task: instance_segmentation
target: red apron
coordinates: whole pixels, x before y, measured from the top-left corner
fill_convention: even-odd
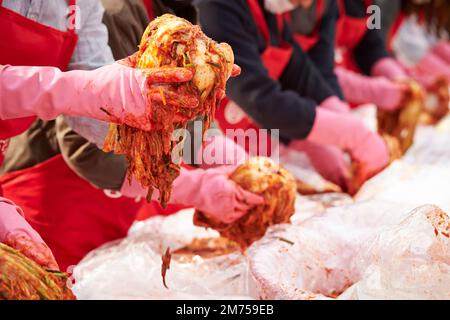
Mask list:
[[[89,251],[108,241],[124,237],[133,221],[140,206],[134,199],[124,198],[119,194],[98,189],[76,175],[67,165],[60,154],[55,157],[33,167],[7,174],[0,178],[5,197],[9,198],[24,209],[26,218],[51,248],[62,270],[76,263]],[[77,41],[77,37],[74,30],[64,32],[37,23],[7,9],[0,7],[0,33],[2,37],[0,44],[0,63],[7,64],[56,66],[65,71],[70,60]],[[75,5],[75,0],[70,0],[69,5]]]
[[[0,0],[0,33],[1,37],[0,46],[0,64],[36,66],[53,66],[58,67],[62,70],[66,69],[72,55],[77,42],[77,36],[73,28],[65,32],[38,23],[2,6],[3,0]],[[34,121],[36,117],[27,117],[25,118],[6,120],[0,120],[0,139],[4,140],[17,135],[27,130]],[[76,5],[76,0],[69,0],[69,5]],[[0,156],[0,163],[3,162],[3,152]],[[0,144],[5,145],[5,140]]]
[[[150,20],[151,21],[155,18],[153,6],[153,0],[144,0],[144,4],[146,8],[147,13]]]
[[[359,68],[354,61],[353,51],[362,40],[368,30],[367,25],[367,18],[357,18],[346,15],[345,0],[338,0],[338,5],[340,13],[336,28],[336,42],[335,61],[337,66],[341,66],[356,72],[360,72]],[[365,8],[373,2],[370,0],[365,0]]]
[[[118,193],[99,189],[77,176],[75,172],[68,167],[62,156],[58,155],[44,162],[32,167],[6,174],[0,178],[4,191],[4,196],[12,200],[22,208],[28,221],[50,247],[61,269],[65,271],[68,266],[77,264],[89,251],[109,241],[125,237],[135,218],[141,203],[129,198],[122,197]]]
[[[294,33],[294,38],[300,47],[306,52],[307,52],[319,42],[320,38],[320,22],[324,13],[325,9],[325,5],[324,0],[317,0],[316,17],[316,25],[313,31],[310,35],[306,36],[299,33]],[[292,19],[292,15],[290,12],[285,15],[286,20],[291,24]]]
[[[263,11],[260,6],[257,0],[247,0],[248,5],[258,28],[267,43],[267,47],[261,55],[262,61],[272,79],[277,80],[281,77],[291,58],[293,50],[291,46],[285,42],[279,47],[273,46],[270,42],[270,35],[268,26],[265,20]],[[258,125],[250,118],[233,102],[225,98],[222,102],[221,106],[216,113],[216,120],[220,127],[225,133],[228,128],[233,130],[240,129],[246,130],[251,129],[258,130]],[[284,23],[282,15],[278,15],[277,18],[280,37]],[[242,147],[249,151],[249,144],[245,143]],[[235,142],[242,143],[239,139],[235,139]],[[270,150],[270,145],[268,142],[268,150]]]

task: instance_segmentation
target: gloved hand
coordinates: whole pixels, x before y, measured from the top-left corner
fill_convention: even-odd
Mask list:
[[[336,146],[345,151],[349,152],[352,158],[359,166],[359,178],[366,180],[380,171],[389,163],[389,152],[386,145],[381,137],[376,133],[371,131],[359,120],[350,114],[343,114],[317,108],[315,121],[312,129],[306,140],[317,143]]]
[[[371,71],[371,75],[377,77],[384,77],[392,81],[404,81],[409,78],[408,74],[404,67],[396,60],[393,58],[389,57],[381,59],[373,66]]]
[[[179,177],[175,180],[172,194],[171,203],[190,205],[203,212],[215,220],[229,224],[243,216],[248,210],[257,205],[265,203],[263,197],[254,194],[243,189],[227,177],[234,171],[235,166],[224,166],[217,168],[212,168],[207,170],[199,169],[190,171],[182,169]]]
[[[433,81],[438,77],[443,76],[450,82],[450,65],[445,62],[431,51],[422,58],[416,66],[408,68],[408,72],[412,78],[418,81],[426,87],[431,86]]]
[[[212,136],[207,139],[202,147],[197,153],[196,158],[202,168],[206,169],[224,165],[234,165],[242,164],[248,157],[247,153],[240,145],[236,144],[233,140],[229,139],[223,134],[218,134]]]
[[[348,112],[351,110],[350,109],[349,105],[345,102],[341,100],[336,96],[332,96],[324,100],[320,105],[320,107],[331,111],[340,112]]]
[[[192,72],[188,69],[176,68],[135,69],[129,66],[135,58],[134,56],[92,71],[84,71],[80,70],[64,72],[52,67],[41,67],[5,66],[0,69],[0,119],[12,119],[36,115],[45,120],[53,119],[60,114],[94,118],[105,121],[120,122],[145,130],[150,130],[152,125],[147,118],[152,109],[152,102],[160,102],[164,100],[167,104],[183,105],[183,107],[195,107],[199,104],[197,98],[185,95],[176,88],[171,86],[163,86],[158,84],[186,82],[192,79]]]
[[[319,174],[324,178],[340,186],[343,190],[347,190],[348,184],[351,177],[351,170],[348,161],[346,161],[343,151],[334,146],[315,143],[305,140],[294,140],[289,144],[289,148],[292,148],[298,151],[306,153],[311,163]]]
[[[398,82],[394,82],[382,77],[367,77],[342,68],[336,68],[335,71],[345,96],[347,100],[353,103],[358,104],[374,103],[381,109],[385,111],[393,111],[401,106],[401,102],[408,89],[407,85]]]
[[[141,184],[134,178],[132,176],[130,181],[129,178],[128,173],[122,184],[120,191],[119,191],[121,195],[126,197],[131,198],[137,199],[138,202],[141,199],[145,199],[147,195],[148,191],[148,188],[145,188],[141,186]],[[152,194],[152,199],[157,200],[157,199],[154,194],[153,196]]]
[[[445,40],[443,40],[439,42],[432,48],[432,52],[439,57],[448,64],[450,64],[450,42]]]
[[[0,198],[0,241],[14,248],[46,269],[55,270],[60,270],[51,251],[39,235],[26,221],[20,208],[16,206],[13,202],[4,198]]]

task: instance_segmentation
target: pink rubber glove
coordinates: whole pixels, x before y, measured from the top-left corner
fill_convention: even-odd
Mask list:
[[[423,57],[417,65],[413,67],[408,69],[410,76],[421,83],[426,87],[431,86],[433,81],[438,77],[443,76],[450,82],[450,65],[448,64],[439,57],[430,51]]]
[[[298,151],[306,153],[312,164],[319,174],[324,178],[338,185],[346,191],[348,187],[348,183],[351,177],[351,171],[349,162],[345,160],[345,156],[342,150],[334,146],[320,144],[304,140],[294,140],[289,144],[289,148],[292,148]]]
[[[186,205],[190,205],[210,216],[211,218],[229,224],[243,216],[247,211],[256,205],[264,203],[264,199],[262,197],[246,191],[227,177],[234,171],[235,166],[223,166],[225,167],[214,168],[206,170],[200,169],[190,171],[182,169],[179,177],[175,180],[174,185],[171,202]]]
[[[352,115],[333,112],[317,108],[316,111],[316,118],[312,129],[307,139],[309,141],[317,143],[337,146],[341,149],[350,153],[352,159],[358,163],[360,172],[360,178],[366,180],[380,171],[389,163],[389,152],[382,138],[376,133],[371,131],[359,120]]]
[[[120,191],[120,194],[126,197],[133,198],[137,200],[138,201],[141,199],[145,199],[147,195],[148,191],[148,188],[144,188],[140,185],[141,184],[135,180],[137,179],[131,178],[131,184],[127,174],[125,178]],[[154,198],[153,196],[152,194],[152,198]],[[156,197],[155,200],[157,199]]]
[[[26,221],[20,208],[15,205],[12,201],[0,197],[0,241],[14,248],[26,256],[47,269],[54,270],[60,270],[51,251],[39,235]]]
[[[447,41],[443,40],[439,42],[432,48],[432,52],[439,57],[448,64],[450,64],[450,43]]]
[[[345,69],[337,67],[335,71],[344,94],[347,100],[353,103],[358,104],[374,103],[381,109],[387,111],[392,111],[398,108],[408,88],[406,85],[394,82],[383,77],[367,77]]]
[[[223,135],[215,135],[206,140],[202,148],[198,152],[196,158],[199,162],[201,158],[201,167],[205,169],[225,165],[236,165],[244,163],[247,160],[248,156],[245,150],[241,146],[237,144],[232,140]]]
[[[350,111],[350,109],[349,105],[345,102],[344,102],[337,97],[336,96],[332,96],[323,101],[320,105],[320,107],[331,111],[339,112],[343,112],[345,113]]]
[[[384,77],[393,81],[403,81],[409,78],[407,73],[404,67],[397,61],[393,58],[389,57],[385,58],[379,60],[372,68],[371,73],[372,76],[380,77]]]
[[[106,121],[123,122],[131,126],[146,130],[152,129],[147,117],[151,109],[151,101],[160,101],[164,98],[170,103],[178,104],[182,103],[184,107],[194,107],[198,105],[197,99],[180,94],[177,89],[164,87],[164,97],[161,97],[159,87],[155,83],[174,83],[188,81],[192,78],[192,72],[183,68],[159,68],[138,70],[125,65],[132,57],[92,71],[78,71],[61,72],[58,68],[44,67],[4,66],[0,68],[0,119],[12,119],[36,115],[45,120],[53,119],[59,115],[84,116]]]

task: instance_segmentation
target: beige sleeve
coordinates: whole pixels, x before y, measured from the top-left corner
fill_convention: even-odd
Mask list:
[[[127,168],[127,162],[124,156],[104,152],[72,130],[64,121],[63,117],[56,118],[56,136],[61,153],[69,167],[78,175],[92,184],[102,189],[115,190],[120,190],[125,179]]]

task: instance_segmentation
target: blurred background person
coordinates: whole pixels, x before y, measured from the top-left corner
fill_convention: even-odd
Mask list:
[[[348,113],[348,105],[339,99],[339,94],[324,78],[311,59],[303,51],[294,39],[290,26],[284,22],[283,14],[292,10],[298,5],[306,9],[310,8],[312,1],[250,0],[229,1],[219,0],[199,0],[194,2],[199,9],[201,26],[208,35],[218,40],[227,42],[233,47],[236,63],[242,67],[241,76],[228,82],[227,93],[230,102],[221,106],[216,117],[222,129],[249,129],[253,128],[280,129],[280,136],[283,142],[293,148],[307,152],[315,167],[321,175],[345,188],[349,180],[349,165],[343,160],[342,151],[349,152],[352,158],[361,164],[362,176],[368,178],[386,166],[388,159],[388,152],[386,146],[380,137],[365,127],[363,123]]]

